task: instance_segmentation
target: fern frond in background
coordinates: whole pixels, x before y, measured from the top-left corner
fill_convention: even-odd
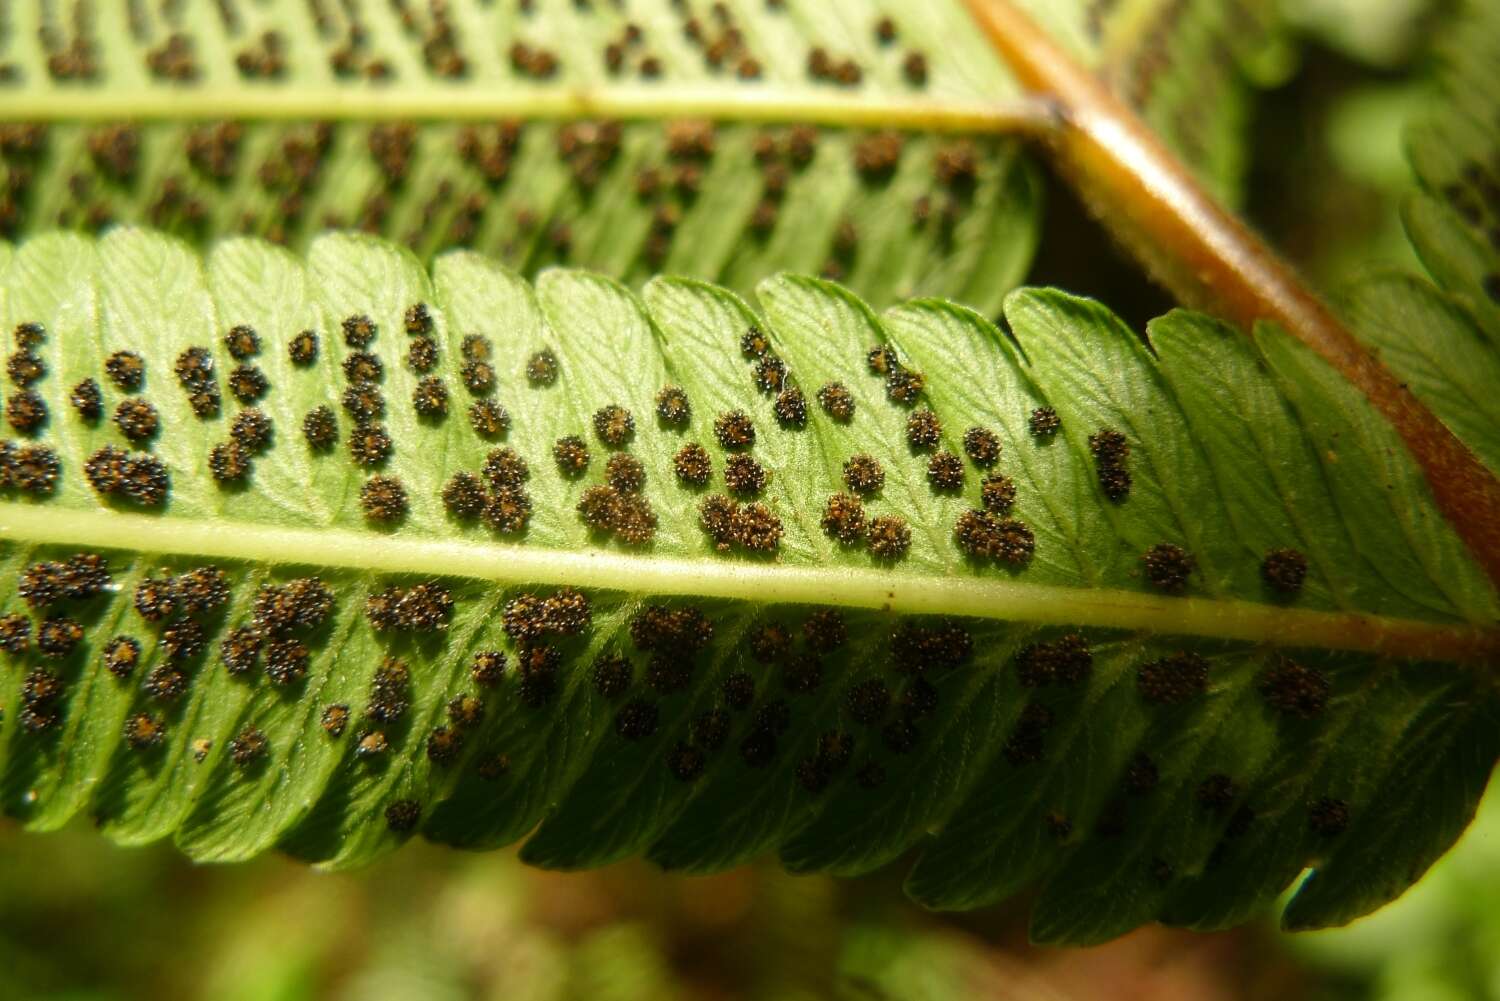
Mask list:
[[[205,244],[227,234],[252,234],[300,249],[323,228],[352,227],[400,241],[424,257],[449,246],[477,248],[528,274],[554,263],[588,267],[635,284],[660,271],[708,278],[747,294],[762,277],[785,269],[836,277],[879,306],[921,294],[951,297],[992,315],[1029,267],[1039,223],[1038,178],[1008,133],[1026,125],[1004,111],[1018,91],[955,0],[912,5],[853,0],[775,3],[571,2],[325,2],[118,4],[80,2],[11,6],[0,29],[0,167],[0,232],[15,236],[64,226],[93,231],[114,221],[147,224]],[[1079,51],[1118,81],[1220,193],[1236,198],[1243,168],[1247,83],[1221,48],[1269,46],[1272,29],[1264,3],[1180,4],[1146,0],[1105,13],[1097,4],[1039,4]]]

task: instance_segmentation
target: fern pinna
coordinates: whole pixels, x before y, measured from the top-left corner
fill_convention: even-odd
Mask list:
[[[535,286],[470,252],[439,256],[429,275],[409,253],[368,237],[324,236],[303,259],[255,240],[227,241],[203,259],[168,237],[121,229],[101,238],[38,236],[8,253],[4,323],[15,333],[3,520],[9,566],[2,802],[32,827],[57,827],[82,810],[123,843],[171,837],[194,858],[232,860],[276,847],[335,868],[363,863],[413,833],[473,848],[527,838],[523,856],[543,866],[584,867],[643,852],[669,868],[710,871],[775,851],[794,869],[861,873],[920,849],[908,889],[931,906],[975,907],[1041,881],[1036,933],[1045,940],[1094,941],[1159,916],[1202,927],[1244,920],[1312,862],[1319,867],[1291,910],[1304,925],[1340,920],[1391,897],[1455,836],[1493,761],[1492,696],[1460,663],[1493,656],[1495,597],[1378,416],[1308,351],[1272,328],[1246,338],[1197,313],[1170,313],[1140,338],[1101,306],[1051,291],[1021,290],[1007,300],[1008,337],[976,313],[931,299],[876,313],[838,285],[788,276],[763,283],[756,312],[730,292],[686,279],[655,279],[641,295],[587,272],[548,271]]]

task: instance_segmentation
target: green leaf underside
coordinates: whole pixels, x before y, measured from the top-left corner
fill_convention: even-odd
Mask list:
[[[397,7],[373,0],[313,7],[300,0],[229,3],[173,6],[89,4],[94,79],[66,78],[73,21],[32,5],[12,12],[0,48],[0,119],[43,124],[0,126],[0,236],[67,228],[94,231],[111,222],[147,224],[205,244],[228,234],[257,235],[301,250],[325,228],[353,227],[402,242],[424,259],[445,248],[469,246],[530,275],[554,263],[588,268],[634,283],[661,272],[695,275],[747,294],[766,275],[786,269],[835,277],[880,306],[919,295],[949,296],[993,316],[1030,265],[1040,210],[1035,171],[1011,139],[986,133],[1018,127],[1004,112],[1020,95],[957,0],[912,5],[853,0],[790,0],[778,11],[757,0],[728,4],[729,24],[704,6],[640,0],[627,5],[544,0],[528,15],[516,3],[450,2],[451,44],[430,45],[437,25],[419,3],[407,28]],[[1188,5],[1142,0],[1109,11],[1077,2],[1054,28],[1144,110],[1163,136],[1227,198],[1238,192],[1247,88],[1225,45],[1246,56],[1268,38],[1265,3]],[[623,119],[619,139],[589,168],[559,153],[588,117]],[[711,157],[669,155],[671,122],[719,119]],[[881,127],[908,130],[888,169],[856,170],[861,146]],[[861,68],[858,87],[811,77],[809,54],[818,47]],[[154,76],[151,56],[180,34],[192,79]],[[259,67],[268,30],[281,37],[280,76],[246,76],[236,60],[246,52]],[[556,55],[556,73],[539,79],[511,61],[516,42]],[[810,163],[787,159],[788,129],[799,121],[820,126]],[[643,31],[614,75],[604,55],[630,23]],[[732,26],[744,45],[714,70],[705,53]],[[365,34],[348,76],[333,67],[356,22]],[[954,150],[970,155],[976,168],[950,183],[940,166]],[[913,80],[904,66],[914,52],[926,61],[925,81]],[[769,137],[779,150],[771,165],[756,157],[757,142]],[[747,81],[736,74],[741,58],[753,59],[762,75]],[[441,75],[450,52],[463,58],[462,76]],[[889,15],[897,36],[882,44],[876,25]],[[695,44],[683,31],[694,14],[705,42]],[[641,176],[655,172],[660,186],[638,196]],[[513,141],[502,142],[498,121],[519,126]],[[365,79],[372,63],[390,69],[384,81]],[[642,76],[647,58],[660,61],[659,78]]]
[[[1150,326],[1151,349],[1101,306],[1051,291],[1018,291],[1006,304],[1013,341],[974,312],[929,299],[876,314],[846,290],[812,279],[778,276],[759,287],[757,313],[726,290],[684,279],[655,279],[640,296],[590,273],[549,270],[534,285],[470,252],[439,256],[429,276],[410,253],[364,236],[320,237],[303,260],[256,240],[228,241],[202,260],[182,244],[144,231],[120,230],[96,240],[58,233],[0,249],[0,322],[43,322],[41,395],[51,418],[30,443],[55,449],[63,468],[53,496],[0,499],[0,553],[9,582],[38,561],[100,552],[114,580],[108,593],[32,610],[8,584],[0,613],[76,618],[86,635],[68,656],[0,655],[0,805],[31,828],[53,829],[83,811],[123,844],[170,837],[195,859],[232,861],[277,848],[333,869],[360,865],[401,843],[387,811],[415,803],[426,838],[477,849],[527,838],[522,855],[538,865],[575,869],[641,853],[669,868],[708,872],[774,852],[796,871],[867,872],[919,849],[908,890],[932,907],[978,907],[1039,883],[1034,933],[1046,941],[1100,941],[1151,919],[1220,928],[1257,914],[1309,864],[1318,872],[1290,911],[1299,927],[1344,921],[1400,893],[1459,833],[1496,755],[1490,690],[1453,658],[1492,658],[1496,597],[1434,507],[1391,430],[1311,354],[1272,329],[1250,341],[1199,315],[1176,311]],[[147,446],[171,471],[170,497],[160,511],[100,500],[81,471],[96,448],[127,443],[108,416],[126,396],[104,376],[102,358],[123,347],[140,353],[163,430]],[[287,688],[225,671],[219,641],[249,620],[259,586],[312,575],[332,589],[333,613],[310,633],[307,678]],[[410,508],[395,528],[367,523],[359,494],[369,475],[349,459],[341,319],[371,316],[393,451],[380,472],[403,482]],[[738,408],[758,430],[750,455],[771,474],[761,499],[785,531],[773,555],[718,553],[697,522],[699,501],[724,485],[714,417]],[[160,702],[142,682],[166,661],[161,628],[131,606],[139,580],[217,565],[232,586],[227,604],[196,616],[208,636],[181,698]],[[638,549],[592,534],[575,509],[608,457],[590,416],[611,402],[629,408],[657,529]],[[865,354],[882,343],[927,380],[922,400],[942,421],[942,448],[962,457],[965,429],[988,427],[1002,444],[992,471],[965,459],[962,491],[936,494],[905,436],[910,410],[889,401]],[[208,475],[207,456],[237,413],[222,336],[235,323],[258,331],[274,438],[242,488],[225,490]],[[552,595],[565,585],[589,596],[593,621],[581,635],[546,639],[562,653],[555,692],[538,706],[526,697],[502,613],[518,594]],[[531,522],[517,539],[448,516],[442,485],[503,444],[530,462]],[[887,563],[826,536],[819,522],[847,457],[875,455],[887,477],[865,512],[908,520],[910,552]],[[991,471],[1015,480],[1015,516],[1034,532],[1035,553],[1016,565],[964,556],[953,530]],[[713,628],[680,689],[666,694],[630,630],[650,604],[700,609]],[[429,580],[449,590],[455,606],[444,630],[375,630],[364,609],[368,595]],[[440,420],[415,416],[403,313],[417,301],[429,306],[450,408]],[[504,442],[480,440],[468,424],[461,341],[476,332],[491,340],[499,401],[513,420]],[[780,427],[739,345],[751,323],[761,328],[809,402],[806,428]],[[374,672],[389,655],[410,666],[412,707],[389,726],[384,756],[358,758]],[[952,626],[973,642],[963,665],[918,677],[896,669],[894,635]],[[1093,657],[1083,684],[1023,686],[1027,646],[1079,634]],[[1141,667],[1187,651],[1207,661],[1207,690],[1176,706],[1144,696]],[[221,417],[195,418],[172,363],[190,345],[212,349],[225,395]],[[1087,438],[1103,427],[1127,436],[1132,487],[1119,503],[1104,498]],[[1329,685],[1324,703],[1306,718],[1277,707],[1270,673],[1290,660]],[[484,710],[451,763],[431,760],[427,741],[461,694],[479,695]],[[1184,595],[1165,594],[1143,580],[1143,551],[1176,543],[1198,560]],[[26,680],[41,667],[63,680],[58,722],[37,732],[25,724]],[[1261,557],[1284,546],[1305,554],[1309,572],[1299,595],[1278,598],[1261,579]],[[701,492],[677,483],[671,457],[687,441],[707,448],[716,474]],[[339,443],[327,454],[310,451],[300,430],[304,413],[322,403],[338,411]],[[142,642],[143,662],[126,682],[101,667],[103,645],[120,633]],[[850,688],[879,678],[894,703],[874,726],[851,716]],[[593,664],[615,654],[633,662],[631,690],[611,701],[595,688]],[[559,475],[551,444],[568,433],[586,438],[593,461],[578,480]],[[803,625],[826,606],[839,606],[848,640],[820,654]],[[687,391],[693,415],[683,430],[658,423],[653,398],[669,382]],[[69,390],[87,376],[104,386],[105,419],[90,426],[68,406]],[[637,699],[656,705],[660,726],[641,741],[619,736],[621,708]],[[854,419],[841,425],[818,407],[817,388],[837,379],[855,395]],[[123,741],[124,722],[140,712],[161,719],[167,738],[143,751]],[[469,668],[480,650],[504,650],[510,661],[498,687],[477,687]],[[768,623],[788,629],[791,653],[767,664],[750,653]],[[542,347],[556,354],[559,378],[545,389],[527,382],[526,361]],[[746,749],[776,702],[789,713],[767,756]],[[322,335],[316,363],[294,367],[285,342],[305,327]],[[727,709],[725,679],[743,671],[755,686],[752,709]],[[230,748],[252,726],[266,737],[265,756],[237,766]],[[718,708],[731,724],[722,748],[703,747],[701,716]],[[1054,406],[1063,430],[1037,439],[1028,422],[1037,407]],[[819,764],[820,737],[854,748],[842,769]],[[1155,788],[1127,793],[1138,753],[1154,762]],[[331,703],[351,707],[348,730],[332,738],[320,722]],[[689,782],[667,765],[698,748],[705,770]],[[1201,791],[1224,776],[1229,794]]]

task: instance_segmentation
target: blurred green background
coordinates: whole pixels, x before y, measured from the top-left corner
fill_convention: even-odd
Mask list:
[[[1491,796],[1458,848],[1401,901],[1347,929],[1285,936],[1271,922],[1210,936],[1149,927],[1105,946],[1081,950],[1038,949],[1026,945],[1024,901],[979,915],[931,915],[902,902],[894,876],[852,881],[789,877],[768,865],[708,878],[667,877],[638,862],[582,874],[545,873],[522,866],[511,852],[472,856],[415,843],[363,873],[326,875],[277,857],[238,867],[194,867],[167,848],[116,849],[85,829],[44,837],[0,830],[0,995],[17,1000],[212,999],[223,1001],[494,999],[508,1001],[681,1001],[837,999],[921,1001],[1261,1001],[1479,1001],[1500,997],[1500,797]]]
[[[932,915],[903,901],[898,872],[856,881],[788,877],[769,865],[698,879],[665,876],[638,862],[584,874],[550,874],[524,868],[511,851],[475,856],[414,844],[363,873],[324,875],[278,857],[236,867],[193,867],[166,846],[121,850],[84,829],[38,837],[0,820],[0,996],[10,999],[214,999],[220,1001],[459,999],[634,1001],[787,999],[1110,1001],[1477,1001],[1500,998],[1500,796],[1492,795],[1458,848],[1401,901],[1347,929],[1288,937],[1271,923],[1209,936],[1149,927],[1101,948],[1067,951],[1031,948],[1025,941],[1025,900],[978,915]],[[1248,212],[1318,286],[1331,290],[1367,266],[1417,266],[1399,227],[1398,205],[1411,180],[1401,152],[1401,124],[1421,97],[1425,52],[1443,6],[1423,0],[1287,0],[1309,39],[1296,73],[1260,107]],[[1053,186],[1048,234],[1033,278],[1104,298],[1131,320],[1144,321],[1168,302],[1120,257],[1094,251],[1105,242],[1066,192]]]

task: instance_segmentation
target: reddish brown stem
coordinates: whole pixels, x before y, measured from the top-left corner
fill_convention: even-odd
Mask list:
[[[1365,394],[1395,428],[1423,470],[1439,507],[1496,585],[1500,587],[1500,484],[1452,432],[1372,355],[1262,240],[1216,203],[1135,113],[1066,53],[1010,0],[966,0],[968,7],[1025,89],[1055,99],[1060,124],[1047,143],[1058,165],[1095,213],[1144,263],[1154,276],[1184,302],[1214,313],[1248,330],[1259,320],[1274,321],[1319,354]]]

